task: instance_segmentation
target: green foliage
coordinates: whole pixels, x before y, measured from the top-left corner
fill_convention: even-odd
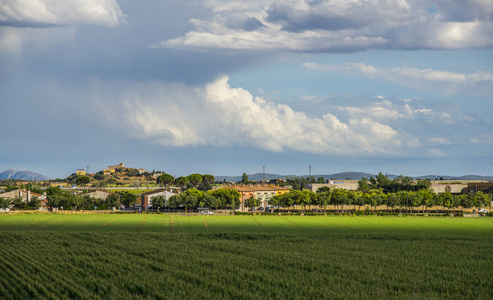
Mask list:
[[[492,289],[490,264],[493,245],[490,237],[492,219],[468,220],[464,218],[400,218],[398,223],[391,217],[364,218],[365,223],[349,217],[256,216],[206,217],[212,233],[205,226],[203,217],[174,217],[174,227],[170,226],[171,217],[162,215],[92,215],[68,216],[64,215],[34,216],[0,216],[0,235],[2,258],[0,285],[0,293],[7,299],[139,299],[143,298],[176,299],[208,298],[213,299],[325,299],[330,298],[351,299],[355,298],[368,299],[429,299],[444,298],[490,299]],[[328,234],[318,234],[317,227],[329,223]],[[474,237],[479,228],[477,223],[491,224],[482,228],[482,236]],[[9,230],[13,223],[28,231]],[[73,232],[53,232],[57,228]],[[146,227],[153,220],[156,228]],[[147,228],[156,232],[140,233]],[[191,233],[182,234],[182,228]],[[83,226],[87,231],[78,233]]]
[[[203,182],[207,182],[208,184],[213,185],[215,182],[215,177],[212,175],[208,174],[204,174],[203,176],[202,174],[202,178]]]
[[[373,189],[380,189],[386,193],[395,193],[399,191],[418,191],[424,189],[429,189],[431,186],[431,181],[429,180],[418,179],[415,181],[409,177],[399,176],[392,180],[389,179],[387,175],[384,175],[380,172],[375,178],[371,177],[369,179],[363,178],[358,181],[358,190],[367,191]]]
[[[85,186],[87,184],[91,181],[91,178],[87,176],[81,176],[79,177],[75,180],[75,181],[77,185]]]
[[[136,202],[137,197],[136,195],[126,191],[121,191],[123,192],[118,192],[120,195],[120,202],[127,207],[128,207]]]
[[[24,207],[24,203],[21,197],[15,197],[12,202],[13,208],[18,209],[23,209]]]
[[[191,181],[186,177],[182,177],[184,176],[177,178],[175,181],[175,185],[181,187],[185,186]]]
[[[120,194],[116,193],[112,193],[106,198],[106,202],[107,206],[111,208],[115,207],[115,208],[120,206],[121,205],[120,198]]]
[[[256,207],[260,205],[260,200],[257,199],[253,196],[251,196],[251,197],[245,200],[245,206],[249,208],[251,208]]]
[[[198,190],[206,192],[207,191],[212,189],[212,188],[211,184],[207,181],[203,181],[197,188]]]
[[[200,174],[194,173],[196,174],[191,174],[188,176],[187,177],[192,185],[195,187],[199,186],[202,182],[202,176]]]
[[[165,207],[166,201],[165,197],[163,195],[159,195],[154,197],[153,196],[151,204],[153,208],[161,208]]]
[[[245,173],[243,173],[241,181],[243,184],[247,184],[249,181],[248,175]]]
[[[6,209],[4,208],[10,208],[13,204],[13,203],[12,199],[8,198],[0,198],[0,208]]]
[[[156,183],[160,185],[168,186],[172,184],[175,180],[175,179],[172,175],[168,174],[162,174],[164,175],[160,175],[156,180]]]

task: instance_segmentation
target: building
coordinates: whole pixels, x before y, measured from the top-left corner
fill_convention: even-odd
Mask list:
[[[110,195],[113,193],[103,190],[95,190],[90,192],[89,192],[79,195],[82,196],[88,196],[92,198],[104,200]]]
[[[109,171],[110,170],[114,170],[113,171],[119,168],[124,169],[125,167],[124,163],[119,163],[121,164],[108,166]]]
[[[45,208],[47,203],[46,194],[38,194],[27,190],[17,189],[19,190],[15,190],[3,193],[0,194],[0,198],[9,198],[7,199],[21,198],[24,203],[27,203],[31,201],[33,197],[37,197],[40,200],[41,204],[41,208]]]
[[[437,183],[439,184],[433,184],[432,183],[431,188],[434,192],[438,194],[442,193],[449,192],[453,194],[461,194],[467,189],[468,185],[466,184],[457,183],[443,184]]]
[[[2,198],[8,198],[12,199],[17,198],[21,198],[23,202],[29,202],[32,198],[33,197],[37,197],[41,200],[45,200],[47,195],[43,195],[39,194],[33,192],[20,189],[19,189],[0,194],[1,199]]]
[[[473,182],[467,184],[467,189],[466,187],[465,192],[470,193],[472,192],[473,193],[481,191],[481,192],[486,193],[493,193],[493,182]]]
[[[115,173],[115,169],[104,169],[103,172],[104,175],[110,175],[114,173]]]
[[[261,201],[259,206],[264,208],[268,206],[268,202],[272,197],[286,193],[290,191],[290,189],[283,187],[271,185],[251,185],[247,186],[234,186],[230,188],[237,190],[240,194],[240,202],[241,200],[240,208],[241,212],[246,210],[245,203],[246,200],[253,197]]]
[[[77,169],[76,174],[76,175],[81,176],[87,175],[86,174],[86,173],[84,169]]]
[[[148,171],[144,169],[137,169],[140,175],[147,173]]]
[[[177,194],[172,192],[171,192],[167,189],[158,189],[156,190],[144,193],[141,196],[141,205],[144,207],[152,207],[152,199],[155,197],[160,196],[164,196],[164,197],[166,201],[172,196]]]

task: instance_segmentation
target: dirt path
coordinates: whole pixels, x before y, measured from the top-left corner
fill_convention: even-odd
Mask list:
[[[298,227],[303,228],[301,229],[306,229],[304,227],[296,223],[295,222],[284,217],[282,218],[289,222],[293,224]]]
[[[252,219],[265,231],[269,233],[271,232],[261,224],[257,219],[252,216]]]
[[[145,216],[142,222],[136,230],[137,233],[139,230],[143,225],[146,221],[146,217]]]
[[[210,228],[209,228],[205,218],[205,216],[203,217],[204,223],[210,234],[212,232]]]
[[[108,222],[104,224],[99,228],[98,229],[97,231],[99,232],[102,228],[106,226],[118,218],[116,217],[110,221],[108,221]]]

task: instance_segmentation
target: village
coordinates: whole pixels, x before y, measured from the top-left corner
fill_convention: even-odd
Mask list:
[[[413,180],[408,177],[400,176],[391,180],[381,173],[377,176],[358,180],[334,180],[322,178],[304,177],[264,180],[249,180],[245,173],[238,182],[216,181],[215,176],[208,174],[191,174],[187,176],[175,177],[162,171],[148,171],[142,168],[125,167],[124,162],[108,167],[95,173],[90,173],[84,169],[78,169],[64,180],[54,180],[38,182],[19,181],[4,187],[0,197],[0,209],[4,212],[28,210],[53,211],[51,212],[90,210],[101,211],[154,212],[190,212],[211,213],[216,212],[257,213],[292,212],[299,213],[354,213],[358,211],[366,211],[392,213],[396,211],[414,213],[439,212],[444,214],[450,211],[472,213],[487,212],[491,210],[491,198],[493,183],[480,180]]]

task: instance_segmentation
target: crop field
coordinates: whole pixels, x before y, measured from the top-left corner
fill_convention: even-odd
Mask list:
[[[4,299],[40,299],[75,298],[79,299],[134,298],[237,298],[241,299],[270,298],[459,298],[490,299],[493,288],[493,218],[356,217],[290,216],[210,216],[89,214],[71,215],[46,214],[42,215],[0,215],[0,296]]]

